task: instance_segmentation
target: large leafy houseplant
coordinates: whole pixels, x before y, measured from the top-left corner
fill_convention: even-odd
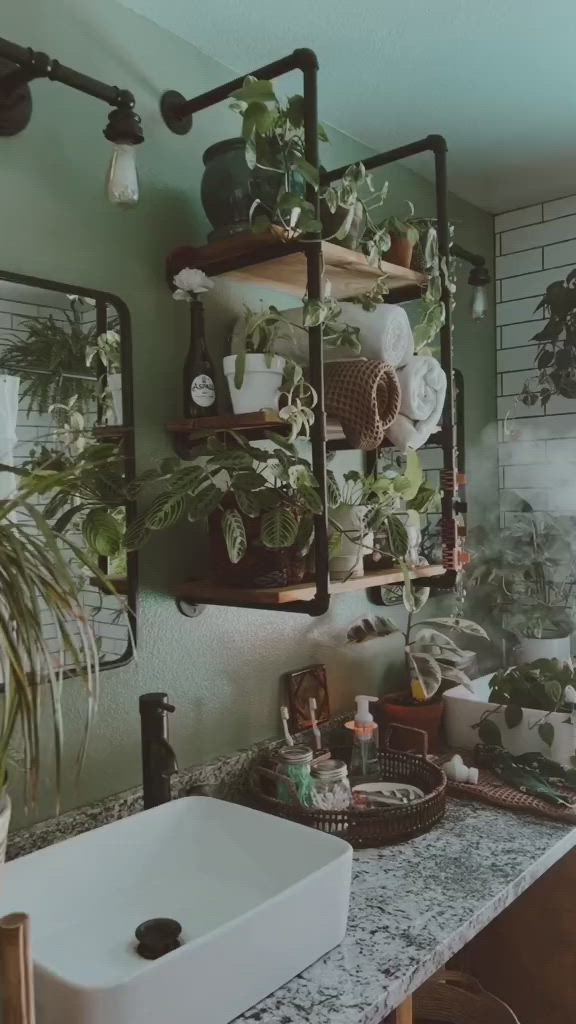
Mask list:
[[[404,686],[400,692],[384,695],[379,704],[379,714],[385,725],[398,725],[426,732],[430,745],[434,750],[438,747],[444,707],[440,698],[444,690],[453,686],[470,684],[466,669],[473,662],[474,652],[459,645],[473,639],[488,639],[485,631],[474,622],[458,618],[436,618],[413,621],[413,613],[424,606],[428,596],[428,590],[411,590],[408,580],[405,586],[405,602],[409,611],[405,631],[383,616],[364,620],[348,629],[347,640],[351,643],[360,643],[379,638],[402,637],[404,646]],[[409,737],[399,742],[403,746],[412,747],[415,739]]]
[[[163,489],[136,519],[128,531],[128,545],[135,548],[145,542],[154,531],[162,530],[185,518],[192,522],[212,521],[222,538],[230,565],[239,565],[249,555],[258,561],[258,552],[291,550],[297,555],[304,556],[310,548],[313,536],[313,516],[322,512],[322,503],[317,483],[308,464],[285,439],[272,433],[267,436],[274,444],[268,449],[254,447],[240,434],[232,433],[233,448],[219,437],[209,437],[198,461],[191,465],[184,465],[173,459],[165,460],[155,476]]]
[[[548,319],[545,325],[532,338],[539,343],[535,358],[537,374],[525,381],[519,397],[521,402],[529,407],[539,403],[545,409],[553,396],[557,395],[565,398],[576,399],[576,268],[569,273],[564,281],[556,281],[548,286],[535,311],[543,310]]]
[[[366,549],[366,537],[374,535],[370,545],[374,562],[382,564],[405,564],[417,556],[413,550],[413,538],[415,525],[418,543],[420,515],[439,510],[440,492],[426,480],[417,451],[412,451],[407,454],[403,469],[392,463],[380,473],[377,469],[367,474],[356,471],[347,471],[340,484],[332,471],[328,471],[328,486],[329,522],[332,534],[331,545],[332,554],[337,556],[342,543],[343,534],[349,536],[342,528],[341,511],[348,509],[361,509],[362,517],[356,543],[362,549]]]
[[[516,639],[529,638],[564,637],[572,632],[576,624],[575,586],[576,582],[576,548],[573,519],[534,511],[527,502],[517,499],[515,514],[507,513],[508,523],[503,527],[495,520],[476,527],[470,534],[469,547],[473,558],[464,572],[470,610],[488,626],[496,636],[510,636]]]

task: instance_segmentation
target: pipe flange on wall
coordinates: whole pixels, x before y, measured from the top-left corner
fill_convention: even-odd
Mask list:
[[[15,78],[15,84],[13,89],[3,95],[0,93],[0,137],[7,137],[15,136],[26,128],[31,118],[32,110],[32,96],[30,88],[26,81],[17,82],[16,77],[19,70],[18,65],[0,57],[0,79],[13,74]]]

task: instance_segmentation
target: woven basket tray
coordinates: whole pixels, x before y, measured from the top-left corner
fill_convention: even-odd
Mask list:
[[[329,811],[305,808],[299,805],[282,802],[274,795],[277,776],[269,770],[269,765],[257,764],[251,774],[251,786],[253,803],[257,808],[337,836],[346,840],[356,849],[377,847],[409,839],[430,830],[444,817],[446,801],[446,777],[443,771],[427,757],[427,734],[421,733],[423,755],[402,752],[390,748],[390,735],[393,730],[406,728],[394,725],[387,730],[384,740],[384,748],[379,755],[381,780],[407,783],[419,787],[426,795],[423,799],[411,804],[362,810]],[[421,730],[409,730],[419,734]]]
[[[576,824],[576,807],[568,808],[555,807],[545,801],[531,795],[523,793],[506,784],[488,769],[479,768],[479,782],[476,786],[448,780],[448,795],[461,799],[473,800],[519,812],[530,813],[553,820],[566,822],[568,824]],[[567,796],[574,797],[574,791],[566,789]],[[435,760],[440,764],[440,759]]]

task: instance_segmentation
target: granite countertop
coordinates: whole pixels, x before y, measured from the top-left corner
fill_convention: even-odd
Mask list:
[[[234,1024],[378,1024],[387,1013],[395,1008],[550,867],[576,845],[576,828],[466,801],[450,800],[445,820],[430,833],[404,844],[355,853],[348,932],[341,945],[236,1020]]]
[[[344,943],[237,1019],[233,1024],[377,1024],[428,978],[558,860],[576,845],[576,827],[469,801],[449,798],[445,819],[429,833],[406,843],[355,853],[348,929]],[[14,858],[142,809],[141,792],[138,788],[10,835],[9,856]],[[271,750],[271,744],[266,742],[206,764],[181,771],[173,778],[173,798],[186,795],[199,786],[210,786],[212,795],[241,801],[253,757]]]

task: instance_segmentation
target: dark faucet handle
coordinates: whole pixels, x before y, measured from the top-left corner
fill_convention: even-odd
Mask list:
[[[152,692],[140,695],[139,702],[140,713],[153,713],[157,712],[162,713],[167,712],[171,713],[175,711],[175,706],[169,703],[167,693],[163,692]]]

